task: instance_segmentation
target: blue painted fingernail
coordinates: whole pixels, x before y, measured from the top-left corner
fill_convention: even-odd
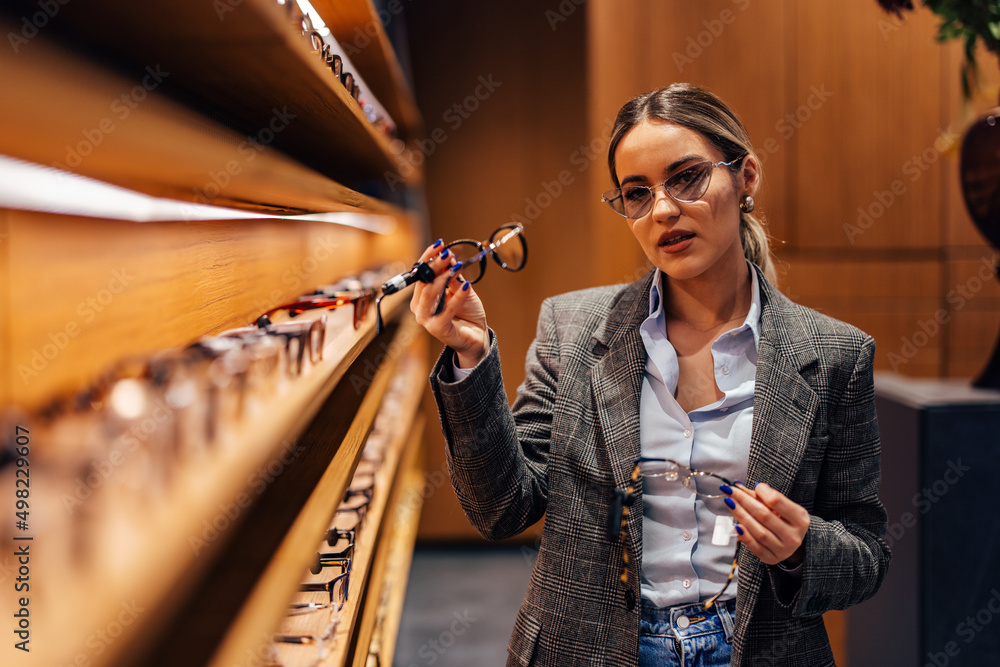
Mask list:
[[[744,484],[739,480],[735,480],[733,483],[735,487],[735,485],[739,485]]]
[[[735,503],[731,498],[727,497],[723,499],[725,503],[730,509],[734,510],[736,507]]]
[[[432,247],[437,248],[441,246],[443,242],[442,238],[438,238],[434,243]]]
[[[445,248],[443,252],[442,252],[440,256],[442,259],[446,259],[449,255],[450,253],[448,248]]]
[[[724,484],[719,487],[721,491],[722,491],[728,495],[732,495],[733,491],[733,489],[727,485]]]
[[[450,271],[453,275],[459,272],[463,265],[463,264],[460,260],[450,267]]]
[[[462,288],[463,291],[467,291],[470,288],[471,284],[469,281],[465,281]]]
[[[740,536],[744,535],[744,531],[743,531],[742,527],[738,526],[735,526],[735,529]]]

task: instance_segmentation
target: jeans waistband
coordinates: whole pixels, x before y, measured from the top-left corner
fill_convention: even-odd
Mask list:
[[[667,608],[660,608],[642,605],[641,612],[642,633],[668,635],[680,639],[722,631],[727,641],[732,641],[735,625],[736,599],[732,598],[727,600],[716,602],[711,609],[705,610],[701,603]]]

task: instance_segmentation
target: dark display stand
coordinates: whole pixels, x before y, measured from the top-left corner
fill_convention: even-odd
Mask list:
[[[892,564],[877,596],[847,611],[846,643],[848,667],[945,667],[1000,665],[1000,491],[1000,391],[973,389],[968,381],[914,379],[892,374],[875,374],[877,408],[882,446],[882,483],[880,495],[890,517],[887,539],[893,551]]]

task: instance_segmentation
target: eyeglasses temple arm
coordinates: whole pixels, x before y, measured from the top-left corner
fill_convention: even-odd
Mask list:
[[[608,515],[607,534],[610,540],[617,540],[620,536],[625,505],[631,503],[635,496],[627,491],[620,489],[614,489],[612,497],[611,507]]]

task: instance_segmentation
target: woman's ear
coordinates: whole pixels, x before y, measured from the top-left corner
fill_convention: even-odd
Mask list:
[[[761,180],[760,170],[760,166],[754,155],[750,154],[742,161],[738,183],[738,191],[740,196],[746,194],[755,197],[759,189]]]

